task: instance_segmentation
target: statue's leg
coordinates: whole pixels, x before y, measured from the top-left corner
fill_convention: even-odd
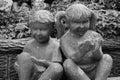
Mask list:
[[[95,80],[107,80],[107,78],[110,73],[112,66],[113,61],[110,55],[106,54],[104,54],[98,65],[97,69],[96,74]]]
[[[27,53],[24,52],[20,54],[17,56],[17,62],[19,66],[18,72],[19,78],[19,80],[31,80],[31,75],[33,68],[33,64],[31,60],[31,56]]]
[[[54,63],[52,64],[43,72],[41,76],[38,80],[60,80],[62,78],[63,70],[62,65],[61,65],[58,63]]]
[[[71,59],[69,59],[65,60],[65,62],[63,64],[65,71],[66,76],[68,80],[86,80],[90,80],[90,79],[80,67],[74,63]],[[69,78],[70,79],[68,79],[68,78]]]
[[[30,80],[38,80],[42,74],[46,69],[46,68],[39,65],[34,64],[34,72],[32,76],[32,79]]]

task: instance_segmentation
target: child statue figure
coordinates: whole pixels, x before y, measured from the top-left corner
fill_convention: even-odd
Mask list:
[[[59,48],[59,42],[57,40],[50,37],[51,31],[53,27],[54,18],[52,14],[49,11],[45,10],[39,10],[32,13],[30,17],[29,25],[31,32],[31,34],[33,38],[24,48],[22,53],[17,56],[17,62],[15,63],[15,67],[18,72],[19,76],[19,80],[60,80],[62,75],[63,69],[61,64],[62,60],[61,54]]]
[[[85,6],[86,5],[80,4],[73,4],[66,9],[65,14],[65,26],[66,24],[68,28],[69,26],[69,30],[61,37],[60,42],[61,49],[63,53],[66,58],[66,59],[63,64],[64,69],[68,80],[107,80],[107,78],[111,70],[112,65],[113,61],[110,55],[106,54],[103,54],[102,49],[103,38],[102,37],[99,33],[95,32],[95,26],[97,19],[97,18],[94,12],[90,9]]]

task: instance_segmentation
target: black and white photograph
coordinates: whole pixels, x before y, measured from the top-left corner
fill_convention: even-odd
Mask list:
[[[120,80],[120,0],[0,0],[0,80]]]

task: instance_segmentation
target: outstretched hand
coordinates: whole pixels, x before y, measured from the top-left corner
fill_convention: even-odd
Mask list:
[[[80,44],[79,49],[80,52],[82,53],[86,53],[92,50],[94,50],[95,46],[95,44],[93,44],[89,41],[85,41],[84,43]]]
[[[93,44],[89,41],[86,41],[82,43],[79,43],[78,52],[75,53],[72,57],[72,58],[75,62],[79,62],[83,57],[85,55],[90,51],[94,50],[95,48],[95,44]]]

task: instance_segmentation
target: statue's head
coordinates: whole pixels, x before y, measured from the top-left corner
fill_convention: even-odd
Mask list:
[[[97,18],[94,12],[86,6],[82,4],[73,4],[67,8],[66,11],[60,11],[56,14],[55,18],[55,20],[56,18],[55,23],[57,23],[57,28],[59,28],[58,32],[61,33],[61,37],[63,35],[63,31],[65,34],[65,28],[68,28],[68,30],[71,26],[70,24],[73,23],[77,23],[77,25],[82,25],[80,24],[82,23],[84,28],[85,27],[86,27],[87,24],[87,29],[79,29],[78,34],[79,32],[83,32],[83,34],[86,30],[90,29],[88,30],[95,30],[95,25],[97,21]],[[77,26],[76,25],[72,25],[72,28],[73,27]],[[78,30],[77,27],[76,29]]]
[[[66,16],[66,23],[70,24],[68,23],[72,22],[76,22],[79,23],[80,22],[88,19],[90,22],[89,28],[93,30],[95,29],[95,25],[97,21],[97,18],[94,12],[86,6],[82,4],[74,4],[70,6],[66,9],[65,18]]]

